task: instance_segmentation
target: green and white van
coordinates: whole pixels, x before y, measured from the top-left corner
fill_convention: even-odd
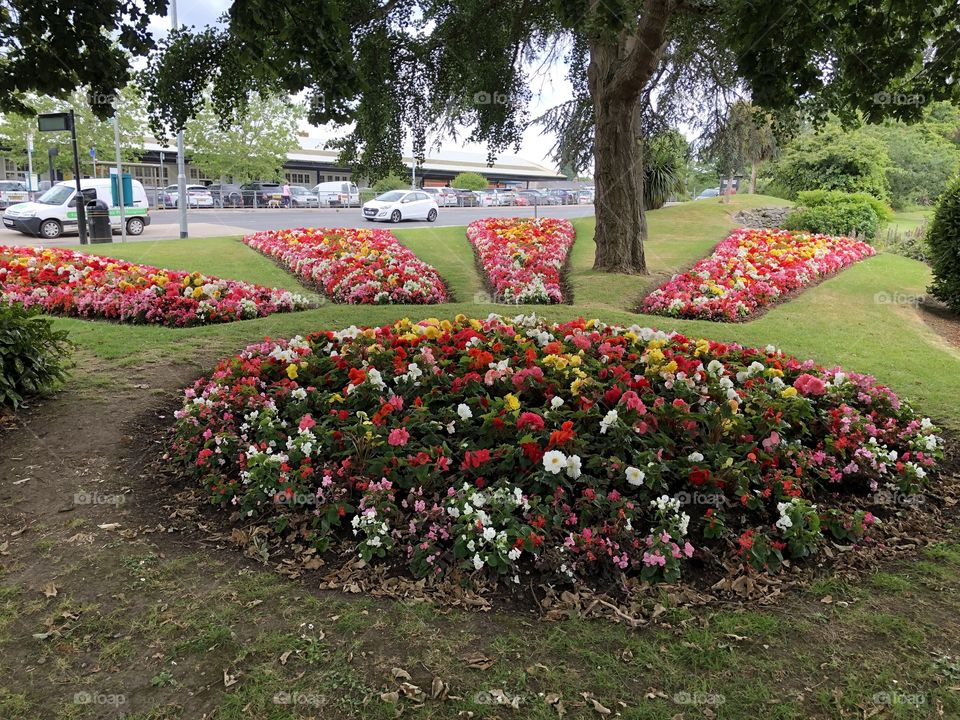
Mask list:
[[[11,205],[3,214],[3,225],[7,228],[18,230],[22,233],[46,239],[54,239],[66,234],[78,233],[75,180],[56,183],[35,201]],[[137,179],[123,183],[132,189],[132,198],[126,199],[124,210],[127,233],[132,236],[141,235],[150,223],[149,205],[143,185]],[[114,182],[109,178],[89,178],[80,180],[85,205],[92,201],[101,200],[109,206],[111,222],[115,231],[120,230],[120,208],[115,198]]]

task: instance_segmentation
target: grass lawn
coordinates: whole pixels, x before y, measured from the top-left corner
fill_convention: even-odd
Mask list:
[[[73,702],[74,692],[124,693],[137,708],[125,717],[141,720],[196,720],[203,715],[214,719],[397,718],[399,708],[380,695],[398,687],[396,667],[429,696],[424,703],[402,700],[403,716],[419,718],[572,718],[800,720],[811,718],[960,718],[960,536],[953,527],[943,527],[943,542],[855,579],[829,574],[770,608],[732,605],[695,611],[664,592],[659,625],[632,630],[611,622],[573,618],[548,623],[529,611],[470,612],[417,602],[380,600],[361,593],[319,591],[308,576],[302,583],[242,559],[225,538],[201,541],[165,539],[179,501],[162,497],[148,512],[150,532],[111,534],[81,512],[36,511],[27,533],[0,525],[0,716],[23,720],[119,717],[124,707]],[[925,265],[886,253],[858,264],[750,323],[733,325],[639,315],[631,311],[646,290],[700,258],[734,226],[730,215],[741,207],[781,204],[782,200],[740,194],[730,206],[706,200],[650,212],[649,277],[610,276],[593,272],[592,219],[579,219],[571,266],[574,305],[523,307],[557,319],[584,316],[763,346],[773,342],[792,354],[875,374],[941,423],[960,429],[960,353],[930,332],[912,305],[884,303],[885,296],[921,294],[930,279]],[[315,310],[217,326],[183,330],[57,319],[78,345],[78,365],[67,389],[74,405],[157,392],[157,404],[174,393],[151,380],[161,366],[188,363],[199,376],[218,358],[266,335],[276,337],[353,324],[381,324],[397,318],[518,311],[474,300],[483,289],[463,228],[400,229],[395,234],[445,277],[459,301],[434,308],[325,305]],[[126,259],[301,290],[295,279],[233,237],[102,246],[93,251]],[[80,546],[60,538],[85,533],[97,534],[96,544]],[[52,596],[39,590],[49,577],[59,590]],[[433,686],[448,699],[428,699]]]

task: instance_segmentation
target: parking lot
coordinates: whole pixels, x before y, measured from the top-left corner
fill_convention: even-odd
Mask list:
[[[359,208],[281,209],[191,209],[187,212],[189,237],[211,237],[248,234],[255,231],[308,226],[345,227],[401,227],[460,226],[482,217],[541,216],[564,218],[591,216],[594,212],[593,205],[584,205],[525,207],[440,208],[436,222],[404,221],[397,225],[365,221]],[[179,237],[179,216],[176,210],[152,210],[151,215],[152,222],[141,236],[127,238],[132,241],[175,239]],[[71,245],[77,243],[77,236],[64,236],[54,241],[46,242],[0,226],[0,243],[15,245]]]

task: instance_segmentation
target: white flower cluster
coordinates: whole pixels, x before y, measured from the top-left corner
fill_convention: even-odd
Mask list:
[[[618,413],[616,409],[612,409],[606,413],[600,424],[600,434],[606,434],[609,428],[618,421]]]
[[[390,531],[388,523],[380,519],[377,514],[376,508],[367,508],[360,514],[354,515],[351,522],[353,529],[353,534],[356,535],[362,531],[365,536],[364,542],[371,547],[381,547],[384,543],[384,539],[388,536]]]
[[[566,456],[563,452],[556,450],[552,450],[545,453],[542,460],[545,470],[552,474],[558,474],[565,469],[566,475],[572,479],[576,479],[580,477],[581,473],[581,458],[577,455]]]

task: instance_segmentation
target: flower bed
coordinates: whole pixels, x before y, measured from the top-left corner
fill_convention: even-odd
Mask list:
[[[484,273],[499,302],[515,304],[544,304],[564,302],[561,272],[575,237],[573,226],[568,220],[549,218],[488,218],[471,222],[467,229],[467,237],[473,245]]]
[[[159,324],[177,327],[228,322],[310,307],[308,299],[288,291],[194,273],[160,269],[66,249],[0,246],[0,300],[29,307],[38,306],[48,313],[88,318],[114,319],[122,322]]]
[[[437,270],[419,259],[389,231],[377,229],[327,228],[300,228],[285,230],[260,232],[244,238],[244,242],[252,248],[275,259],[306,282],[314,285],[332,302],[348,304],[434,304],[448,301],[448,294]]]
[[[401,322],[375,329],[356,328],[252,345],[186,391],[183,409],[177,411],[171,450],[173,461],[204,488],[211,501],[239,511],[242,517],[268,516],[323,551],[334,541],[356,542],[355,551],[365,559],[388,558],[422,577],[485,570],[516,580],[523,571],[534,570],[569,579],[624,573],[674,581],[692,557],[775,571],[784,559],[816,554],[829,537],[848,545],[865,539],[878,519],[868,511],[871,493],[915,493],[941,455],[942,444],[932,425],[872,378],[798,361],[770,348],[761,350],[581,320],[555,326],[523,315],[511,320],[492,315],[486,320]]]
[[[848,238],[772,229],[741,229],[734,232],[718,245],[712,255],[700,261],[689,271],[677,275],[645,298],[641,306],[642,312],[692,318],[727,321],[743,320],[781,299],[788,293],[799,290],[825,276],[838,271],[857,261],[875,254],[875,250],[867,243]]]

